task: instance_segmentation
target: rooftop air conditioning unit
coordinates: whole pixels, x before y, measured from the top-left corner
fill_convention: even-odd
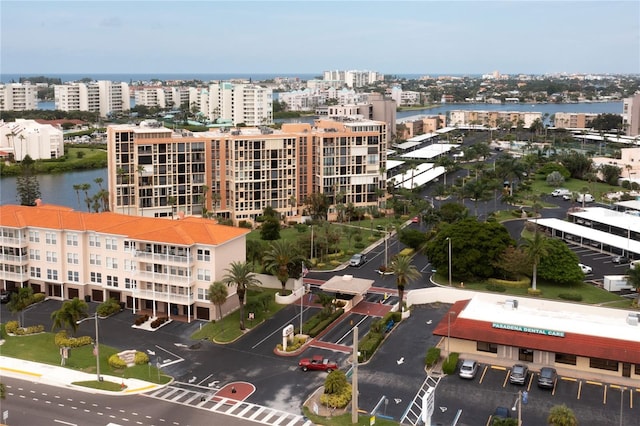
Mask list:
[[[629,313],[627,317],[627,323],[630,325],[637,326],[639,322],[639,318],[637,313]]]
[[[513,310],[518,308],[518,301],[515,299],[508,299],[505,301],[504,308],[508,310]]]

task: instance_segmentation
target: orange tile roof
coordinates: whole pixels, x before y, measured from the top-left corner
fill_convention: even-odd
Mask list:
[[[219,245],[247,234],[249,231],[245,229],[222,225],[207,219],[194,217],[188,217],[178,220],[173,220],[161,218],[147,218],[113,213],[109,212],[101,213],[92,213],[75,211],[68,207],[43,204],[39,206],[32,206],[6,205],[0,206],[0,226],[20,228],[27,227],[32,227],[62,230],[91,231],[102,233],[125,236],[134,240],[153,241],[183,245],[203,244],[212,245]]]

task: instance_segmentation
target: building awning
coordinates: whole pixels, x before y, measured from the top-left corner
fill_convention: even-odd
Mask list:
[[[335,276],[320,286],[320,289],[326,292],[330,292],[346,294],[359,295],[366,293],[370,289],[374,282],[374,280],[356,278],[351,275],[345,275],[341,276]]]

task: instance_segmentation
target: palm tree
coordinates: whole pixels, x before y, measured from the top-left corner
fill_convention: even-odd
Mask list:
[[[87,303],[81,300],[77,296],[71,300],[64,302],[61,308],[51,313],[51,319],[53,320],[52,329],[53,330],[58,328],[71,329],[73,334],[75,336],[78,326],[77,322],[81,319],[88,317],[87,311],[88,307]]]
[[[91,210],[91,201],[92,201],[88,194],[88,192],[91,187],[91,185],[87,183],[82,183],[84,184],[80,184],[80,190],[84,191],[85,197],[85,202],[87,206],[87,211],[90,212]]]
[[[223,278],[222,282],[228,286],[235,285],[239,302],[240,314],[240,329],[245,331],[244,316],[244,307],[246,291],[250,288],[260,285],[261,283],[255,276],[249,263],[245,262],[234,261],[230,265],[230,267],[226,269],[227,273]]]
[[[573,411],[564,404],[560,405],[556,405],[551,408],[547,421],[550,426],[577,426],[578,422],[576,417]]]
[[[221,307],[226,301],[228,296],[228,291],[226,286],[221,281],[216,281],[211,284],[208,290],[208,295],[209,301],[218,307],[219,319],[222,320],[222,316]]]
[[[403,255],[397,255],[391,264],[393,272],[396,278],[396,282],[400,304],[402,307],[404,291],[406,284],[414,281],[421,277],[421,274],[412,262],[412,257]]]
[[[74,183],[73,188],[76,192],[77,197],[78,201],[78,209],[80,209],[80,190],[82,190],[82,185],[80,184],[75,184]]]
[[[547,255],[547,241],[544,234],[536,232],[532,238],[525,238],[524,243],[525,251],[530,261],[533,265],[532,278],[532,288],[535,292],[537,288],[537,267],[542,257]]]
[[[8,306],[11,313],[20,313],[20,323],[22,327],[24,321],[23,314],[24,309],[29,306],[32,302],[33,298],[33,289],[30,287],[22,287],[18,289],[18,292],[12,294]]]
[[[264,254],[263,259],[267,271],[276,277],[281,282],[282,288],[282,295],[284,295],[286,290],[286,283],[290,277],[292,270],[304,260],[300,254],[297,247],[290,240],[275,240],[269,244],[268,251]]]

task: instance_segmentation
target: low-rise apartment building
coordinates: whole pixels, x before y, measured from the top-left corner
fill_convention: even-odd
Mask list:
[[[376,205],[380,191],[386,189],[386,182],[380,172],[386,165],[387,127],[384,122],[361,120],[341,122],[318,119],[315,124],[284,124],[281,130],[246,127],[214,130],[200,133],[177,133],[167,128],[124,125],[109,126],[107,130],[108,146],[109,184],[111,211],[126,214],[157,217],[172,216],[180,212],[189,215],[220,215],[236,222],[246,221],[252,224],[268,205],[291,220],[301,216],[305,200],[311,193],[325,193],[333,207],[337,194],[345,194],[344,203],[360,207]]]
[[[453,127],[468,126],[483,126],[496,127],[500,124],[507,123],[511,123],[511,127],[517,127],[521,124],[523,128],[528,128],[532,125],[534,121],[538,120],[542,121],[543,117],[541,112],[498,111],[474,110],[453,110],[449,112],[449,119],[447,126]]]
[[[595,113],[573,113],[557,112],[554,116],[554,127],[558,128],[571,129],[583,129],[590,128],[591,121],[595,119],[599,115]]]
[[[63,131],[49,124],[41,124],[33,120],[21,119],[17,119],[13,122],[6,122],[0,121],[0,150],[11,153],[15,161],[20,162],[28,155],[34,160],[58,158],[64,155],[64,144]]]
[[[182,315],[189,321],[196,319],[210,320],[217,319],[218,311],[208,300],[207,291],[212,282],[222,280],[231,261],[245,261],[245,237],[247,230],[217,224],[211,220],[191,217],[174,220],[136,217],[112,213],[90,213],[75,211],[69,208],[38,203],[35,207],[11,205],[0,206],[0,288],[8,290],[27,286],[50,297],[62,300],[78,298],[100,302],[113,298],[135,311],[146,310],[157,316]],[[236,306],[235,287],[230,287],[228,300],[222,311],[227,312]]]

